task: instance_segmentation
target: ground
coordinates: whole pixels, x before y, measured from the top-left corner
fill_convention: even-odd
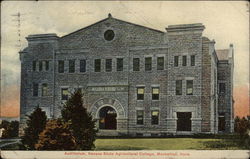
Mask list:
[[[134,138],[130,139],[98,139],[95,141],[96,149],[94,150],[181,150],[185,149],[204,150],[237,150],[246,149],[240,141],[239,139],[233,138],[223,138],[225,139],[219,138]],[[13,150],[18,149],[18,145],[16,144],[6,146],[1,149],[4,150]],[[0,144],[2,143],[1,141]]]

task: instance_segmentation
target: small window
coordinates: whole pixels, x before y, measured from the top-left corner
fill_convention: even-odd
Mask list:
[[[107,72],[111,72],[112,70],[112,59],[106,59],[105,70]]]
[[[39,61],[39,71],[42,71],[43,69],[43,61]]]
[[[152,100],[159,100],[159,88],[157,87],[153,88],[152,89]]]
[[[144,111],[142,110],[137,110],[137,125],[143,125],[144,121]]]
[[[152,69],[152,57],[146,57],[145,60],[145,71],[151,71]]]
[[[191,66],[195,66],[195,55],[192,55],[191,58]]]
[[[117,58],[117,71],[123,71],[123,58]]]
[[[38,95],[38,84],[37,83],[33,83],[33,96],[37,97]]]
[[[176,95],[182,95],[182,80],[177,80],[176,83]]]
[[[101,72],[101,59],[95,59],[95,65],[94,63],[95,67],[95,72]]]
[[[144,100],[144,87],[139,87],[141,88],[137,88],[137,100]]]
[[[182,66],[187,66],[187,56],[182,56]]]
[[[61,91],[61,99],[64,100],[68,100],[68,94],[69,96],[68,88],[62,88]]]
[[[109,41],[113,40],[115,35],[113,30],[107,30],[106,32],[105,30],[104,36],[105,40]]]
[[[159,111],[157,110],[153,110],[155,111],[151,111],[151,124],[154,125],[158,125],[159,123]]]
[[[45,61],[45,68],[47,72],[49,69],[49,61]]]
[[[75,71],[75,60],[69,60],[69,73],[74,73]]]
[[[189,95],[193,95],[193,80],[187,80],[186,87],[186,94]]]
[[[42,84],[42,96],[47,96],[48,94],[48,88],[47,84]]]
[[[36,70],[37,61],[33,61],[32,63],[32,67],[33,71],[37,71]]]
[[[164,70],[164,57],[157,57],[157,70]]]
[[[225,83],[219,83],[219,93],[221,94],[225,93]]]
[[[80,72],[86,72],[86,60],[84,59],[85,60],[80,60]]]
[[[174,66],[177,67],[178,67],[179,60],[179,56],[174,56]]]
[[[133,71],[140,71],[140,59],[138,58],[133,58]]]
[[[60,73],[64,73],[64,61],[63,60],[59,60],[58,63],[58,72]]]

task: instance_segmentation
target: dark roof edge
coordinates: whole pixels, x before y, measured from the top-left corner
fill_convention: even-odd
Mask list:
[[[155,29],[147,27],[142,25],[136,24],[122,20],[116,18],[110,17],[103,19],[94,23],[83,28],[77,30],[61,37],[59,38],[64,38],[65,37],[73,34],[88,28],[92,26],[102,22],[106,20],[111,18],[116,20],[119,21],[127,23],[133,25],[141,27],[154,31],[161,33],[165,33],[165,32]]]

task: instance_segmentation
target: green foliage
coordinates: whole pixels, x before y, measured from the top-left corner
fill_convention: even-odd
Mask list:
[[[27,123],[27,127],[24,130],[24,136],[21,137],[22,140],[21,141],[25,149],[34,150],[35,148],[35,144],[37,143],[39,135],[44,129],[46,124],[47,117],[45,112],[40,109],[42,108],[37,107],[36,108],[28,117]]]
[[[19,122],[17,121],[13,121],[9,122],[4,120],[0,126],[0,128],[4,128],[2,136],[2,138],[10,138],[17,137],[18,135],[19,126]]]
[[[235,119],[234,127],[234,131],[240,135],[240,136],[244,137],[246,134],[247,136],[248,130],[250,130],[250,122],[249,118],[244,118],[246,117],[240,118],[237,116]]]
[[[73,93],[64,106],[61,112],[62,114],[62,118],[65,122],[69,122],[70,124],[70,129],[71,129],[76,140],[77,146],[77,150],[90,150],[94,148],[94,142],[96,137],[95,122],[92,118],[91,114],[87,112],[86,108],[83,107],[83,100],[82,98],[83,96],[80,90],[78,90]]]
[[[54,119],[56,120],[51,120],[47,122],[45,130],[40,133],[38,142],[35,146],[36,149],[39,150],[72,150],[76,149],[76,145],[75,138],[73,137],[71,132],[69,128],[69,124],[67,123],[62,122],[62,120],[58,119]]]

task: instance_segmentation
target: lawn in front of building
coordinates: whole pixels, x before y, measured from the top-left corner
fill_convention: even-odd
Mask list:
[[[181,150],[185,149],[204,150],[233,150],[246,149],[240,142],[238,139],[228,139],[206,138],[155,138],[133,138],[129,139],[99,139],[95,140],[96,150]]]

